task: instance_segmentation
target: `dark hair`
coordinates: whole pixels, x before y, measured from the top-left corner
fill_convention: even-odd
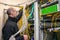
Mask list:
[[[10,15],[10,13],[7,9],[7,14]]]

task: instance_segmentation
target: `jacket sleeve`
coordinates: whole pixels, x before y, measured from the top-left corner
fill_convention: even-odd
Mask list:
[[[21,18],[23,14],[23,10],[21,10],[20,12],[19,10],[19,15],[17,16],[17,20],[18,22]]]

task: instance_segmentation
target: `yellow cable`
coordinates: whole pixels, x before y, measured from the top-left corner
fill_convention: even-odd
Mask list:
[[[53,22],[55,18],[58,14],[57,12],[56,14],[54,14],[52,18],[52,22],[54,26],[55,27],[56,27],[56,23]],[[56,32],[55,29],[54,32]],[[52,29],[52,26],[51,27]]]
[[[55,23],[53,22],[56,15],[57,17],[58,12],[57,14],[53,15],[52,20],[53,25]],[[52,29],[52,24],[51,27]]]
[[[56,19],[55,20],[55,28],[57,24],[56,22]],[[56,16],[56,18],[59,17],[60,15],[60,14]],[[58,30],[55,30],[55,32],[58,32]]]
[[[43,39],[46,40],[47,40],[47,31],[45,29],[46,25],[45,24],[45,20],[44,22],[44,31],[46,34],[45,38]]]
[[[57,13],[53,16],[52,21],[52,22],[54,25],[55,28],[57,24],[56,21],[56,19],[54,24],[53,22],[55,18],[55,16],[56,18],[59,13]],[[57,32],[57,30],[54,30],[54,32]],[[52,26],[51,27],[52,29]]]
[[[56,26],[56,18],[55,20],[55,28]],[[55,17],[57,18],[57,14]]]
[[[26,14],[27,19],[29,16],[29,8],[30,7],[26,8],[25,12]],[[30,28],[30,24],[28,24],[28,27],[25,32],[28,34],[30,40],[30,37],[28,29]]]

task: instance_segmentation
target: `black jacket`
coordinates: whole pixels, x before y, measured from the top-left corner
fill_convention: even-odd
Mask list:
[[[20,12],[20,14],[15,18],[13,18],[9,17],[7,21],[2,30],[3,38],[3,40],[9,40],[9,39],[11,36],[12,35],[16,33],[17,31],[18,33],[18,28],[17,23],[20,18],[21,18],[22,14],[22,12]],[[19,36],[21,35],[19,33],[16,37],[15,35],[16,40],[24,40],[23,36]]]

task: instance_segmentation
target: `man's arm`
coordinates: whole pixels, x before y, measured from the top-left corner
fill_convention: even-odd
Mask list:
[[[17,17],[17,20],[18,22],[21,18],[23,14],[23,9],[21,9],[21,11],[20,9]]]

